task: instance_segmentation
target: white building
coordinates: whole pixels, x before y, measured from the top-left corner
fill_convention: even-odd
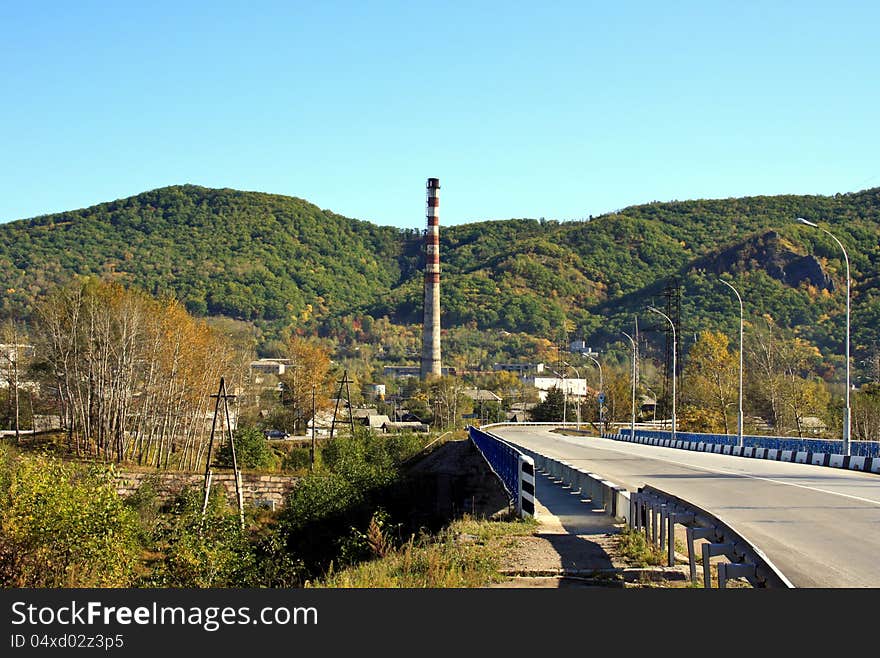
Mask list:
[[[554,388],[558,388],[572,397],[586,397],[589,391],[586,379],[576,378],[546,377],[535,377],[526,378],[525,383],[533,386],[538,389],[539,399],[543,402],[546,398],[547,392]]]
[[[587,356],[598,356],[598,352],[593,350],[590,346],[586,345],[585,340],[575,340],[570,343],[569,349],[571,353],[575,353],[580,354]]]
[[[285,374],[286,370],[291,364],[290,359],[274,358],[265,358],[250,362],[250,368],[253,373],[267,374],[279,376]]]

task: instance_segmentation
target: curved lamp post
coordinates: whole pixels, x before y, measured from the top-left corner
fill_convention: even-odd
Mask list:
[[[738,419],[737,428],[738,444],[741,448],[744,444],[743,439],[743,304],[741,296],[735,287],[723,279],[718,279],[733,291],[739,301],[740,311],[739,340],[739,387],[738,410]]]
[[[672,328],[673,344],[673,348],[672,353],[673,357],[672,400],[672,429],[671,434],[673,442],[675,440],[676,430],[676,362],[677,342],[675,328],[674,324],[668,316],[654,307],[649,305],[648,310],[658,314],[667,320]]]
[[[630,335],[625,332],[620,332],[629,339],[633,349],[631,378],[632,386],[631,415],[631,439],[635,439],[636,395],[636,370],[637,348],[635,340]]]
[[[845,344],[846,374],[846,398],[843,425],[843,449],[845,455],[850,455],[851,420],[850,393],[851,379],[850,368],[850,266],[847,252],[840,240],[830,232],[817,224],[798,216],[797,221],[808,226],[817,228],[827,234],[836,242],[843,252],[846,266],[846,340]]]

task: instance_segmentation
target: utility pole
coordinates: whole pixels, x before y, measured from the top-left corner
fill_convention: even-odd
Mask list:
[[[240,526],[243,531],[244,527],[243,502],[243,497],[241,477],[241,472],[237,464],[237,459],[234,440],[234,435],[228,407],[228,399],[233,399],[237,396],[225,394],[223,398],[226,421],[226,423],[233,461],[233,469],[236,495],[239,513]],[[224,385],[224,394],[225,392],[225,383]]]
[[[347,370],[345,370],[342,379],[337,381],[340,386],[337,395],[333,419],[331,423],[330,439],[332,440],[334,434],[339,405],[344,385],[346,396],[346,402],[348,407],[349,423],[351,435],[354,436],[354,430],[353,413],[352,409],[349,384],[353,382],[348,377]]]
[[[312,383],[312,424],[311,439],[310,462],[310,472],[313,472],[314,468],[316,444],[316,427],[315,429],[316,421],[316,384]]]
[[[225,379],[221,376],[218,392],[209,397],[216,399],[211,431],[207,452],[204,484],[203,489],[204,493],[202,515],[203,520],[206,512],[212,477],[211,464],[212,448],[221,398],[223,400],[226,425],[233,458],[233,470],[237,502],[239,511],[240,527],[244,529],[243,500],[241,482],[241,474],[238,468],[232,429],[228,406],[228,399],[235,399],[235,395],[228,394],[226,390]],[[223,417],[221,417],[221,427],[223,423]]]

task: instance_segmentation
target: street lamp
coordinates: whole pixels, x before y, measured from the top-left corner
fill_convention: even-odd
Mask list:
[[[840,240],[829,231],[806,219],[798,216],[797,221],[808,226],[817,228],[827,234],[836,242],[843,252],[846,266],[846,349],[846,398],[843,425],[843,449],[845,455],[850,455],[851,420],[850,393],[851,380],[850,367],[850,290],[851,286],[850,277],[850,265],[847,252]]]
[[[633,351],[632,360],[632,374],[631,372],[632,390],[631,417],[631,439],[635,440],[636,392],[636,372],[637,346],[635,340],[630,335],[625,332],[620,332],[628,338],[632,346]]]
[[[604,390],[602,368],[600,362],[595,358],[586,353],[586,356],[592,360],[597,366],[599,371],[599,388],[600,396],[604,394]],[[602,431],[602,426],[604,419],[603,403],[600,400],[599,405],[599,415],[600,431]]]
[[[676,360],[677,344],[675,328],[674,324],[668,316],[654,307],[649,305],[648,310],[659,314],[669,322],[672,328],[673,345],[672,346],[672,355],[673,359],[672,366],[672,426],[671,437],[674,442],[676,431]]]
[[[739,388],[738,411],[738,423],[737,427],[738,439],[738,444],[741,448],[744,444],[743,437],[743,304],[742,299],[735,287],[723,279],[718,279],[733,291],[739,301],[740,309],[739,344]]]
[[[581,419],[581,405],[579,399],[580,395],[579,394],[576,396],[577,402],[577,430],[580,431]],[[570,367],[574,370],[577,376],[578,382],[578,388],[580,385],[580,377],[579,370],[575,367],[565,361],[561,361],[563,365]]]

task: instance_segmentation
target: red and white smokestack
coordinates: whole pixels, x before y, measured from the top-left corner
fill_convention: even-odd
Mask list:
[[[424,283],[424,304],[423,343],[420,374],[422,379],[432,376],[441,377],[440,311],[440,269],[439,246],[439,194],[440,184],[438,178],[428,178],[426,186],[427,190],[426,213],[427,228],[425,233],[426,261]]]

